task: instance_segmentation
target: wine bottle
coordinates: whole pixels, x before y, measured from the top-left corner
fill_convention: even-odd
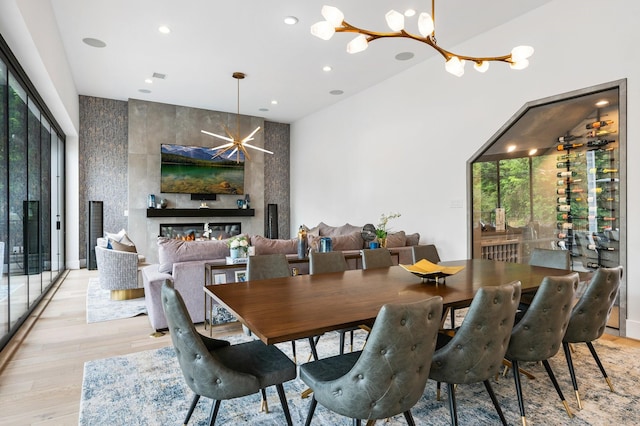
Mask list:
[[[567,204],[563,204],[565,205],[558,205],[557,207],[557,211],[562,212],[568,212],[571,210],[571,206]]]
[[[572,143],[574,144],[568,143],[570,144],[561,144],[557,146],[557,150],[560,151],[577,148],[584,146],[584,143]]]
[[[586,125],[586,129],[597,129],[613,124],[613,120],[605,120],[601,121],[598,121],[590,123]]]
[[[557,219],[558,221],[562,221],[569,220],[571,217],[570,213],[558,213],[557,215]]]
[[[564,195],[568,193],[580,193],[584,192],[584,189],[580,188],[573,188],[569,190],[568,190],[565,188],[558,188],[556,192],[557,192],[558,195]]]
[[[569,222],[561,222],[563,223],[558,223],[557,226],[558,229],[566,230],[573,229],[573,223]]]
[[[615,251],[615,248],[612,247],[598,246],[594,244],[589,244],[587,247],[588,249],[593,250],[602,250],[611,251]]]
[[[602,203],[609,202],[618,202],[619,200],[617,196],[605,195],[601,195],[603,196],[593,197],[588,197],[587,200],[590,204],[591,203],[597,200],[597,201]]]
[[[577,176],[577,172],[575,171],[566,171],[562,172],[558,172],[557,174],[557,177],[561,178],[562,177],[572,177]]]
[[[562,239],[564,239],[568,237],[568,234],[566,233],[561,232],[557,234],[557,238]]]
[[[569,184],[578,183],[582,181],[582,179],[572,179],[568,178],[566,179],[561,179],[557,181],[557,185],[559,186],[563,186]]]
[[[596,179],[596,182],[600,183],[615,182],[619,182],[619,178],[598,178],[600,179]]]
[[[566,154],[558,155],[556,158],[557,161],[561,161],[574,160],[584,156],[584,153],[573,153],[571,154]]]
[[[599,216],[589,215],[588,218],[589,220],[593,220],[610,221],[615,221],[616,219],[615,217],[607,216]]]
[[[572,166],[578,166],[584,163],[580,162],[566,161],[556,162],[556,168],[568,168]]]
[[[598,130],[594,129],[584,134],[585,137],[588,138],[604,136],[612,134],[617,132],[615,130],[597,129]]]
[[[599,268],[599,264],[594,262],[587,262],[587,267],[590,268],[595,268],[595,269]]]
[[[605,173],[603,174],[612,173],[617,173],[618,171],[618,169],[614,168],[590,168],[589,171],[589,173],[593,174],[600,173]]]
[[[557,139],[559,143],[565,143],[570,142],[577,139],[580,139],[582,136],[568,134],[563,136],[562,136]]]
[[[615,140],[611,140],[597,139],[599,140],[588,141],[587,143],[587,147],[593,148],[594,147],[601,147],[615,142]]]

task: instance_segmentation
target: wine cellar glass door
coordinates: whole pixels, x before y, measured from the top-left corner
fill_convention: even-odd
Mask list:
[[[591,273],[601,267],[626,266],[626,79],[528,103],[505,124],[468,162],[470,216],[472,220],[469,227],[471,257],[527,264],[533,249],[565,250],[570,252],[571,270]],[[623,276],[617,303],[608,324],[611,332],[625,336],[626,302],[626,280]]]

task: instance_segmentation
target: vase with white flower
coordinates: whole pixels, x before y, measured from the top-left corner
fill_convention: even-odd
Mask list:
[[[239,236],[233,237],[226,242],[230,250],[230,257],[233,259],[248,257],[247,256],[249,248],[249,242],[247,237],[243,235]]]
[[[386,241],[388,234],[389,229],[387,227],[389,220],[400,217],[402,215],[399,213],[390,213],[388,214],[382,214],[380,219],[380,223],[376,226],[375,232],[377,239],[381,247],[386,247]]]

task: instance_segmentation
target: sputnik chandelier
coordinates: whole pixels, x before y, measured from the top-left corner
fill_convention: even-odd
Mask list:
[[[420,35],[411,34],[405,30],[404,14],[391,9],[385,16],[387,24],[393,32],[375,32],[353,26],[344,20],[344,14],[338,9],[328,5],[323,6],[321,12],[325,20],[311,26],[311,33],[324,40],[328,40],[337,32],[350,32],[360,34],[347,44],[347,52],[353,54],[365,50],[370,42],[379,39],[397,37],[412,39],[429,45],[441,54],[445,60],[445,69],[450,73],[459,77],[464,74],[465,61],[472,61],[476,70],[483,73],[489,68],[489,62],[504,62],[509,64],[512,69],[520,70],[526,68],[529,63],[528,58],[533,54],[534,50],[531,46],[517,46],[508,55],[493,57],[476,57],[461,55],[445,50],[437,44],[435,33],[435,0],[432,0],[432,12],[430,16],[427,12],[420,13],[418,20],[418,30]]]
[[[247,160],[251,160],[246,148],[249,148],[271,154],[274,152],[246,143],[255,139],[252,137],[260,130],[260,126],[253,130],[249,135],[244,138],[240,139],[240,80],[245,78],[245,74],[241,72],[234,72],[231,76],[237,80],[237,108],[236,133],[232,134],[225,124],[224,128],[227,136],[224,136],[203,130],[201,132],[208,135],[227,141],[228,143],[212,148],[212,151],[218,151],[213,155],[212,159],[218,157],[222,157],[225,153],[230,152],[227,158],[232,158],[235,153],[236,156],[236,163],[240,163],[240,152],[242,152]]]

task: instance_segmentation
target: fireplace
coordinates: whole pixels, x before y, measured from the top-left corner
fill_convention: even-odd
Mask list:
[[[190,240],[201,239],[204,231],[204,223],[179,223],[175,224],[160,224],[160,236],[173,239]],[[241,233],[241,223],[237,222],[231,223],[209,223],[209,228],[211,231],[210,239],[225,239]]]

